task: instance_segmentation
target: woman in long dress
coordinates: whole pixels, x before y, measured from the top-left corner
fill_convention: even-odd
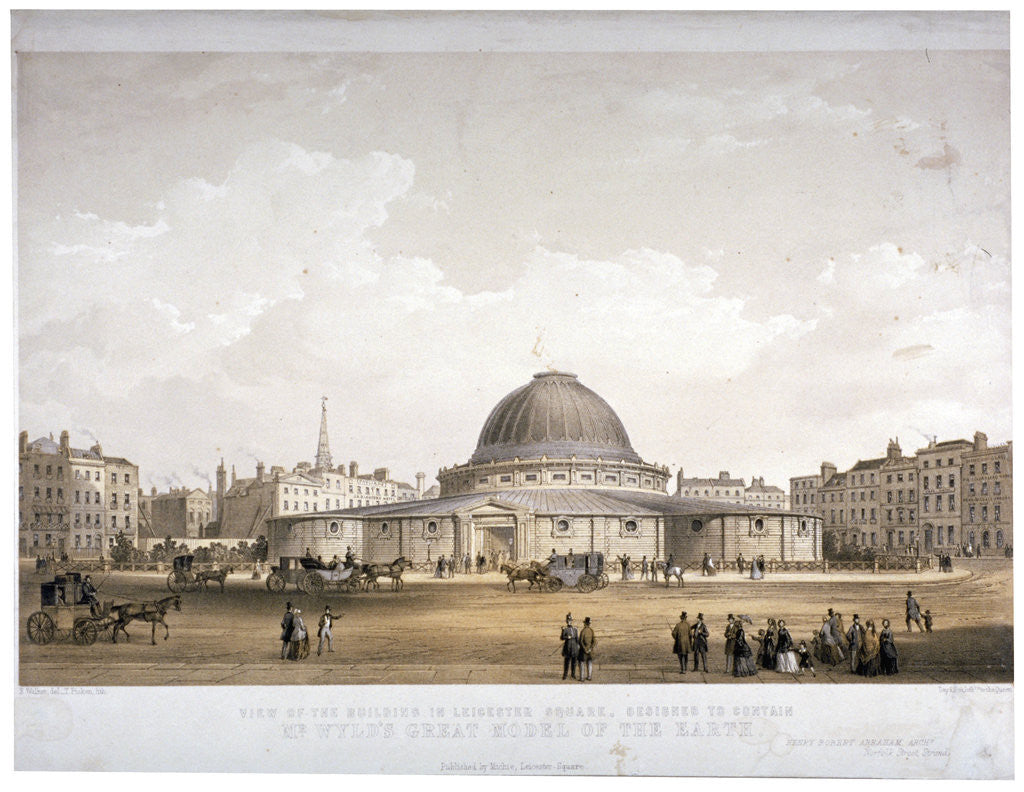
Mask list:
[[[774,670],[776,664],[776,660],[778,640],[776,619],[772,618],[768,618],[768,629],[765,635],[764,642],[764,651],[762,657],[762,667],[767,670]]]
[[[741,621],[737,620],[735,624],[734,648],[733,651],[734,658],[733,673],[735,677],[743,677],[757,674],[757,668],[754,662],[753,653],[746,641]]]
[[[820,643],[821,647],[821,660],[835,666],[843,660],[843,655],[837,644],[833,635],[829,618],[826,616],[822,618],[822,626],[819,632]]]
[[[881,673],[885,675],[894,675],[898,673],[898,654],[895,646],[893,633],[891,629],[889,620],[885,619],[882,623],[883,628],[879,636],[879,660]]]
[[[750,580],[759,580],[763,579],[763,573],[756,557],[751,564],[750,575]]]
[[[309,647],[308,634],[303,620],[301,616],[301,610],[295,609],[293,612],[292,633],[291,631],[288,659],[298,661],[306,658],[309,654]]]
[[[780,673],[798,673],[800,669],[799,666],[799,661],[796,653],[791,635],[785,625],[785,621],[780,619],[778,623],[778,633],[777,656],[775,670]]]
[[[861,676],[872,677],[879,675],[880,665],[879,659],[880,647],[880,642],[877,635],[874,622],[870,620],[866,624],[861,636],[861,642],[858,649],[856,673]]]

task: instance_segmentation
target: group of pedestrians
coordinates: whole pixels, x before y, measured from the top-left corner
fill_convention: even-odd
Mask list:
[[[281,622],[281,660],[301,661],[310,655],[310,644],[307,629],[300,609],[293,607],[290,601],[286,603],[286,610]],[[328,604],[319,620],[317,633],[318,641],[317,656],[321,655],[325,646],[328,652],[334,653],[333,636],[334,619],[341,617],[332,613]]]
[[[580,681],[592,681],[594,651],[596,647],[596,637],[591,625],[591,620],[589,616],[584,618],[582,630],[574,626],[571,612],[566,615],[566,622],[561,631],[560,639],[562,643],[563,670],[562,679],[566,680],[569,676]]]
[[[851,626],[847,629],[844,625],[842,614],[829,608],[815,639],[815,656],[825,663],[835,666],[848,661],[851,673],[867,677],[882,675],[895,675],[899,672],[898,654],[890,621],[883,618],[880,631],[873,620],[869,619],[862,623],[859,614],[853,614]],[[910,602],[917,609],[916,601],[908,590],[908,626],[910,622]]]

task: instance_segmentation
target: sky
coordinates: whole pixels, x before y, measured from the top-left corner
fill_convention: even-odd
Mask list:
[[[221,457],[242,476],[254,476],[256,461],[288,468],[315,455],[323,395],[335,463],[357,460],[362,471],[385,466],[401,481],[469,460],[489,410],[506,394],[546,368],[570,371],[613,406],[642,458],[694,476],[760,476],[781,487],[830,460],[842,469],[883,454],[891,437],[909,454],[927,443],[986,432],[992,444],[1011,440],[1009,53],[1005,50],[588,52],[39,52],[27,47],[16,56],[16,300],[19,426],[33,438],[68,429],[73,446],[93,445],[139,464],[142,486],[207,486]]]

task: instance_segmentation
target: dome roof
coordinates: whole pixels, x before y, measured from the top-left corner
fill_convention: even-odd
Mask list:
[[[562,372],[543,372],[535,375],[531,382],[505,396],[493,409],[483,427],[471,463],[475,464],[514,459],[536,459],[545,455],[551,458],[602,458],[640,463],[641,459],[631,446],[623,424],[609,405],[598,395],[578,382],[576,375]]]

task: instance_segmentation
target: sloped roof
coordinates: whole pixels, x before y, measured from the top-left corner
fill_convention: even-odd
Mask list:
[[[860,460],[851,468],[849,472],[852,472],[864,470],[879,469],[887,460],[886,456],[881,458],[866,460]]]

